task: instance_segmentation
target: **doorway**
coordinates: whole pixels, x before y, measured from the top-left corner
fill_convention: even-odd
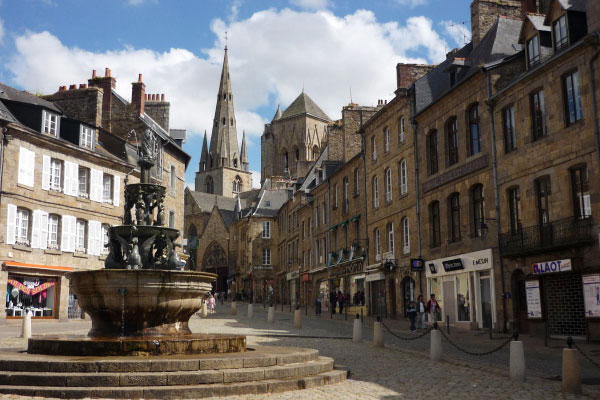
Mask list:
[[[487,276],[481,275],[484,273],[480,273],[480,293],[481,315],[482,326],[484,329],[488,329],[492,327],[493,320],[492,317],[492,304],[491,283],[489,275],[489,272],[487,272]]]
[[[411,302],[416,300],[415,293],[415,282],[411,277],[407,277],[402,280],[403,296],[403,314],[406,318],[407,312],[408,307]]]
[[[454,282],[453,280],[443,281],[443,295],[444,303],[443,314],[442,318],[445,323],[447,317],[448,315],[450,324],[455,323],[455,318],[456,300]]]
[[[514,295],[513,298],[513,318],[518,327],[518,331],[521,333],[529,333],[529,323],[527,313],[527,307],[525,281],[525,275],[519,268],[512,273],[512,291]]]

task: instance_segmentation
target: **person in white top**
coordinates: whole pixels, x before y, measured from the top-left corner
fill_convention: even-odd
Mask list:
[[[416,324],[416,328],[419,329],[425,329],[426,327],[426,319],[427,309],[426,305],[423,300],[423,296],[419,295],[417,299],[416,306],[417,315]]]

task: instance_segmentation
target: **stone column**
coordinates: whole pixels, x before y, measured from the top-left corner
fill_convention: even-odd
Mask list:
[[[7,285],[8,273],[7,271],[0,270],[0,293],[2,293],[2,296],[6,296]],[[6,310],[5,312],[6,302],[4,301],[0,301],[0,325],[5,325],[6,323]]]
[[[59,284],[58,284],[57,302],[56,306],[57,314],[59,322],[68,322],[69,281],[66,276],[62,276],[57,279]]]

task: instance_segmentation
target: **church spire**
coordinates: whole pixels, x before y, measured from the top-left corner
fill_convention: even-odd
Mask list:
[[[249,169],[249,164],[247,151],[246,138],[245,131],[243,131],[243,135],[240,153],[242,170],[247,172]]]
[[[199,171],[204,171],[208,169],[210,167],[208,161],[208,153],[207,138],[207,134],[205,129],[204,135],[202,149],[199,167]]]

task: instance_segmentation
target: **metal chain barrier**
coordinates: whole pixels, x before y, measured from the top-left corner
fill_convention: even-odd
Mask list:
[[[482,356],[489,355],[502,349],[514,339],[514,336],[509,337],[507,340],[502,343],[497,347],[488,351],[480,352],[473,352],[462,348],[450,339],[444,331],[440,329],[442,335],[452,346],[461,351],[467,354],[475,356]]]
[[[431,327],[421,334],[417,336],[411,337],[410,338],[402,337],[395,333],[387,326],[382,322],[384,321],[380,321],[383,327],[391,334],[395,337],[399,339],[407,341],[414,340],[418,339],[425,336],[430,333],[432,329],[434,329],[435,328]]]
[[[567,343],[570,349],[574,347],[582,356],[585,359],[594,366],[598,368],[600,368],[600,363],[599,363],[594,360],[588,355],[580,348],[576,345],[575,341],[569,336],[567,340]]]

